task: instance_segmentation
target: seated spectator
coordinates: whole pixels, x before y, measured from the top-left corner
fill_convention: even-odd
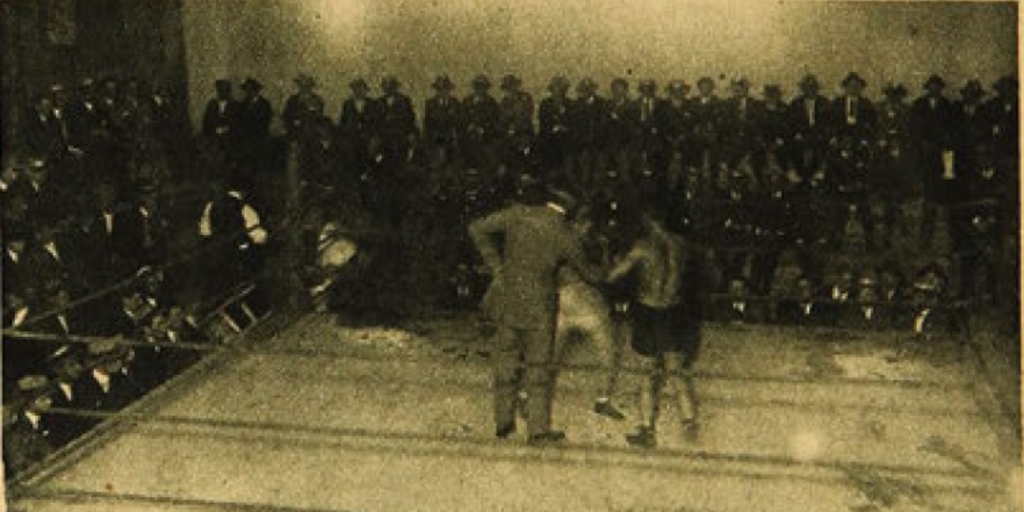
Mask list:
[[[83,352],[80,345],[64,345],[48,357],[49,372],[53,385],[52,401],[53,406],[65,409],[85,410],[87,406],[84,395],[86,383],[84,379],[85,369],[83,363]],[[79,436],[93,426],[97,421],[85,417],[66,414],[56,414],[51,419],[51,436],[55,447],[63,446]]]
[[[130,370],[129,364],[135,355],[129,346],[122,343],[123,337],[105,339],[89,344],[87,348],[86,365],[91,368],[91,373],[85,377],[86,383],[82,395],[83,401],[89,409],[110,412],[118,411],[140,396],[142,392],[141,386],[136,383],[134,372]]]
[[[777,310],[777,318],[784,324],[804,326],[814,326],[823,325],[825,318],[823,314],[825,310],[821,301],[820,286],[812,277],[805,275],[800,275],[795,281],[795,288],[780,301]]]
[[[954,311],[945,300],[946,296],[947,277],[945,273],[938,264],[928,264],[917,273],[913,286],[913,290],[910,300],[912,309],[910,330],[919,336],[927,338],[937,333],[948,333],[954,328]]]
[[[43,375],[27,375],[18,380],[10,405],[5,407],[5,417],[3,433],[3,455],[6,473],[8,479],[21,473],[53,453],[54,447],[51,438],[50,418],[46,413],[51,407],[49,380]]]
[[[879,307],[878,280],[874,269],[869,268],[862,271],[858,278],[853,300],[841,311],[837,326],[844,328],[866,330],[881,330],[889,327],[891,319],[887,317],[888,309]]]

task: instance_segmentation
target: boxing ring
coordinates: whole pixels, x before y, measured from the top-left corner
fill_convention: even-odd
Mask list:
[[[893,333],[841,334],[783,327],[708,325],[704,350],[695,370],[702,407],[702,428],[696,441],[683,438],[672,411],[666,412],[658,449],[628,448],[623,436],[638,423],[637,399],[642,380],[637,359],[627,355],[619,391],[613,399],[629,417],[619,422],[591,413],[594,396],[603,379],[603,355],[579,346],[559,380],[553,421],[569,435],[565,445],[528,447],[521,432],[504,441],[494,438],[486,345],[471,319],[457,317],[425,322],[406,331],[343,328],[326,315],[314,313],[297,318],[272,317],[238,343],[221,349],[61,451],[7,489],[10,511],[359,511],[863,511],[1011,511],[1019,501],[1019,451],[981,382],[978,370],[957,340],[908,341]]]

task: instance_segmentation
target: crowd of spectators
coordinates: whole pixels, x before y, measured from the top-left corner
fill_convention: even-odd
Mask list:
[[[243,329],[270,306],[244,286],[269,274],[300,275],[307,287],[324,277],[312,271],[326,222],[359,248],[328,292],[327,307],[356,320],[391,323],[415,311],[476,306],[487,281],[465,231],[470,221],[515,199],[520,183],[538,180],[574,193],[614,252],[636,205],[658,202],[670,212],[669,227],[712,252],[721,283],[706,313],[715,320],[926,331],[956,325],[957,304],[990,304],[1007,295],[998,278],[1017,255],[1018,83],[1012,76],[997,80],[989,93],[976,79],[964,84],[955,101],[946,95],[944,79],[932,75],[912,102],[904,85],[887,84],[878,102],[864,96],[865,80],[851,72],[834,99],[823,96],[815,76],[805,76],[788,102],[780,85],[766,84],[759,99],[742,77],[728,82],[728,98],[716,96],[717,80],[671,81],[661,91],[653,80],[640,80],[635,97],[625,79],[612,80],[607,97],[586,77],[573,88],[565,77],[553,77],[537,106],[516,75],[502,77],[498,99],[487,76],[472,79],[469,95],[459,98],[449,77],[437,76],[421,117],[395,77],[383,78],[377,95],[363,78],[350,82],[351,94],[332,118],[312,76],[301,75],[278,113],[255,78],[239,83],[240,97],[229,80],[219,80],[193,135],[184,106],[139,79],[82,80],[72,91],[59,84],[33,99],[0,175],[3,210],[3,282],[5,458],[10,475],[88,428],[95,420],[48,412],[50,408],[114,411],[199,359],[198,343],[214,344]],[[166,348],[184,342],[190,350]]]

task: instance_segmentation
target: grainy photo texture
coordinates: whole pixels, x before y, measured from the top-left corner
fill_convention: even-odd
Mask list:
[[[1021,512],[1021,508],[1019,6],[1012,2],[886,2],[709,0],[0,0],[2,71],[2,442],[5,508],[21,512],[537,512]]]

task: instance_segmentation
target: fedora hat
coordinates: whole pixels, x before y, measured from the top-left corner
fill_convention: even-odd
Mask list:
[[[671,94],[685,94],[689,92],[691,88],[689,84],[682,80],[677,79],[669,82],[666,87],[667,92]]]
[[[293,81],[300,87],[305,87],[312,88],[317,86],[316,81],[313,77],[308,74],[304,73],[300,73]]]
[[[855,72],[851,72],[842,80],[841,85],[843,87],[847,87],[855,83],[860,85],[860,87],[866,87],[867,83],[860,75]]]
[[[522,85],[522,81],[519,77],[513,74],[507,74],[502,78],[501,87],[502,90],[513,90],[518,89]]]
[[[248,77],[241,83],[240,88],[247,91],[260,91],[262,88],[262,84],[258,81],[252,77]]]
[[[820,87],[819,81],[815,75],[811,74],[807,74],[802,78],[798,84],[799,88],[808,88],[808,87],[816,89]]]
[[[927,89],[934,87],[941,89],[945,87],[945,81],[941,76],[932,74],[934,75],[929,76],[927,80],[923,84],[922,88]]]
[[[1001,77],[995,81],[991,88],[1000,93],[1005,94],[1017,90],[1019,85],[1017,79],[1011,76],[1007,75]]]
[[[369,84],[361,77],[357,77],[349,83],[350,89],[357,90],[355,89],[362,90],[369,90]]]
[[[438,75],[432,83],[431,87],[436,90],[451,90],[455,88],[454,84],[448,75],[442,74],[443,75]]]
[[[908,92],[905,86],[901,84],[895,84],[891,82],[883,86],[883,93],[888,97],[901,98],[906,97]]]
[[[578,82],[577,87],[577,91],[582,92],[590,93],[596,91],[598,87],[595,81],[589,77],[585,77]]]
[[[568,90],[571,85],[569,81],[565,76],[561,75],[557,75],[551,79],[548,85],[548,89],[554,91],[558,90],[563,92]]]
[[[960,91],[961,96],[965,98],[973,98],[975,99],[983,97],[985,93],[984,89],[980,81],[976,79],[973,79],[968,81]]]
[[[485,75],[480,74],[473,78],[471,84],[474,89],[488,89],[492,86],[490,79]]]

